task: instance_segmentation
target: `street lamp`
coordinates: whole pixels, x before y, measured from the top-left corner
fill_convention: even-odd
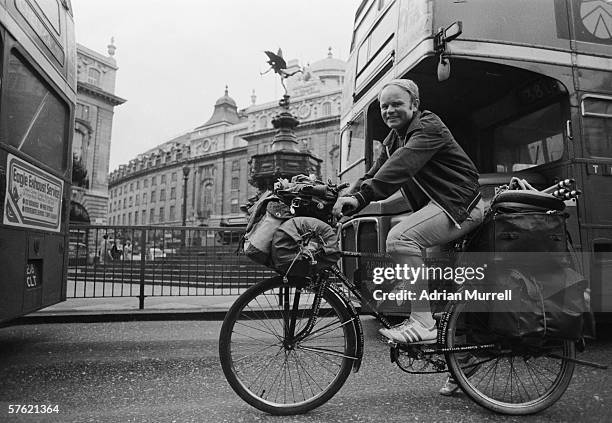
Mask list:
[[[190,168],[186,165],[181,169],[183,170],[184,180],[183,194],[182,217],[182,226],[184,227],[186,226],[187,204],[187,187],[188,177],[190,172]],[[186,227],[182,233],[182,246],[185,247],[186,245]]]
[[[183,195],[182,216],[182,226],[186,226],[187,203],[187,184],[190,171],[190,168],[186,165],[185,165],[182,170],[183,171],[184,179]]]

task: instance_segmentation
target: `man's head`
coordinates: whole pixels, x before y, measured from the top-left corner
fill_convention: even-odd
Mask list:
[[[417,85],[413,81],[406,79],[395,79],[385,84],[379,94],[378,98],[382,117],[386,125],[393,129],[400,130],[406,127],[412,119],[419,106],[419,93]]]

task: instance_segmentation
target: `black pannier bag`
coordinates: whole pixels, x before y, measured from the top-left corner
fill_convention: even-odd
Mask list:
[[[512,291],[511,300],[494,300],[489,303],[489,329],[493,334],[521,338],[526,341],[532,341],[545,338],[576,340],[582,336],[583,330],[583,314],[588,307],[584,294],[587,284],[585,279],[578,273],[567,267],[563,268],[559,267],[545,272],[536,273],[512,268],[499,269],[495,278],[495,288],[496,292]]]
[[[495,197],[482,225],[470,239],[466,249],[470,265],[487,265],[486,282],[487,286],[478,288],[491,292],[501,293],[511,290],[511,300],[496,299],[487,303],[489,328],[493,333],[518,338],[555,338],[575,340],[583,336],[583,315],[590,310],[587,296],[588,284],[582,275],[576,271],[578,265],[570,253],[563,202],[549,195],[530,191],[507,191]]]
[[[336,263],[340,257],[340,251],[338,243],[338,234],[331,226],[316,218],[303,216],[290,219],[280,225],[274,234],[271,249],[272,264],[276,271],[283,275],[308,275],[313,268],[311,262],[312,258],[317,262],[313,269],[329,267]]]

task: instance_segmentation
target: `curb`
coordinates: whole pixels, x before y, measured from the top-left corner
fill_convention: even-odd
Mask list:
[[[9,322],[10,325],[23,325],[57,323],[95,323],[112,322],[145,321],[184,320],[222,321],[228,310],[179,310],[171,309],[167,310],[159,309],[153,309],[151,310],[129,310],[95,311],[85,311],[37,312],[23,316]]]

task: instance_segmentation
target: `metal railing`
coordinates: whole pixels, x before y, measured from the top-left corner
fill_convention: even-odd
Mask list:
[[[80,225],[70,228],[70,236],[67,283],[67,298],[138,297],[140,309],[144,308],[144,298],[154,296],[184,296],[237,295],[253,284],[277,273],[251,261],[243,255],[236,255],[238,243],[243,233],[244,228],[210,227],[107,226],[88,226]]]

